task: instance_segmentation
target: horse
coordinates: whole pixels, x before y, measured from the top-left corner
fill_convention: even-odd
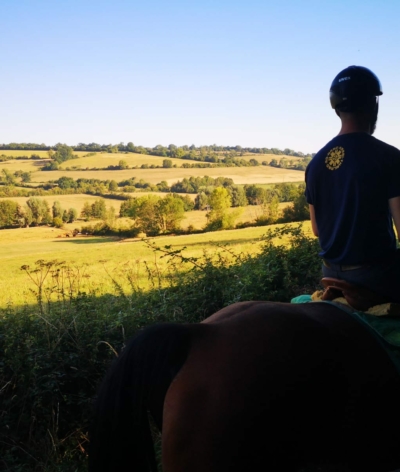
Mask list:
[[[398,372],[384,348],[364,325],[334,304],[319,302],[297,305],[275,302],[254,301],[236,303],[219,311],[199,324],[159,324],[144,329],[132,339],[111,367],[100,389],[95,407],[89,454],[89,472],[156,472],[157,466],[149,418],[162,433],[162,471],[167,472],[206,472],[281,471],[318,470],[336,470],[375,472],[392,471],[400,466],[400,433],[397,427],[400,419],[400,382]]]

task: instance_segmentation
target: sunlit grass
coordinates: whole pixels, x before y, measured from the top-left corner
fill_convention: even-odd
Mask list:
[[[143,169],[113,170],[63,171],[36,172],[32,176],[32,181],[37,182],[47,182],[50,180],[56,180],[63,176],[67,176],[76,179],[82,178],[106,180],[116,180],[117,182],[134,177],[138,180],[142,179],[147,182],[154,184],[158,183],[164,180],[170,185],[175,182],[184,178],[209,176],[214,178],[219,177],[223,177],[232,178],[235,184],[248,184],[294,182],[304,180],[304,172],[287,169],[283,169],[267,166],[258,166],[254,167],[232,167],[194,168],[186,169],[182,168],[158,169]],[[67,161],[71,164],[75,161]]]
[[[90,275],[84,286],[86,290],[94,290],[98,293],[113,292],[114,287],[109,274],[114,274],[122,269],[125,264],[135,265],[138,272],[138,282],[145,288],[148,284],[144,263],[154,264],[156,260],[158,269],[162,272],[167,269],[165,259],[156,258],[154,253],[144,240],[118,240],[114,238],[79,236],[75,238],[66,238],[66,231],[48,227],[37,227],[18,230],[0,230],[0,258],[2,262],[2,270],[0,274],[0,308],[10,303],[16,305],[33,302],[34,298],[29,289],[33,287],[20,267],[24,265],[34,266],[35,261],[43,259],[47,261],[56,259],[75,266],[85,267],[86,273]],[[262,235],[277,225],[265,227],[254,227],[242,229],[180,236],[164,236],[153,239],[157,246],[170,246],[172,250],[181,248],[186,246],[185,255],[192,257],[200,257],[205,250],[215,252],[217,245],[226,245],[231,249],[239,253],[254,253],[258,251]],[[304,222],[304,227],[311,234],[310,222]]]

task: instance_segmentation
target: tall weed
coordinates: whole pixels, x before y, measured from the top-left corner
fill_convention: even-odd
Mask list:
[[[258,255],[238,254],[225,247],[221,247],[198,258],[185,257],[185,250],[173,250],[169,247],[158,247],[153,241],[154,262],[145,264],[133,261],[114,269],[104,260],[104,268],[114,283],[115,293],[98,297],[95,292],[82,294],[80,280],[88,275],[84,268],[70,267],[59,261],[39,261],[34,268],[23,266],[37,299],[37,306],[26,306],[17,312],[11,307],[0,313],[0,469],[14,472],[29,471],[64,472],[86,470],[87,433],[91,415],[91,406],[98,384],[110,363],[127,339],[144,326],[160,322],[198,322],[221,308],[237,301],[254,300],[289,301],[291,297],[314,289],[318,281],[320,269],[317,241],[306,236],[301,230],[288,227],[266,233]],[[144,290],[139,283],[141,271],[145,271],[151,283],[151,290]],[[164,257],[168,262],[165,269],[161,270],[158,261]]]

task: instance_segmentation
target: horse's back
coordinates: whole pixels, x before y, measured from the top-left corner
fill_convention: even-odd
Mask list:
[[[383,433],[384,439],[373,436],[373,429],[384,427],[382,416],[389,412],[388,403],[395,418],[400,419],[399,409],[394,404],[394,395],[399,392],[399,383],[388,358],[370,334],[347,314],[330,305],[322,304],[293,305],[263,302],[232,305],[220,312],[201,325],[191,326],[191,346],[187,360],[168,390],[164,405],[163,436],[163,459],[165,472],[196,471],[220,472],[250,470],[292,470],[306,462],[311,455],[317,462],[336,452],[336,460],[349,463],[362,454],[366,469],[378,460],[372,449],[378,444],[390,454],[394,445],[387,434]],[[377,403],[387,402],[378,408]]]

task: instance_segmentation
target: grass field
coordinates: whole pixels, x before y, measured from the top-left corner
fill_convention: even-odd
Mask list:
[[[143,169],[110,171],[104,170],[94,171],[63,171],[35,172],[32,176],[32,182],[40,182],[44,183],[52,180],[56,180],[65,175],[72,178],[77,179],[82,178],[120,181],[134,177],[139,180],[141,179],[152,184],[156,184],[164,180],[170,185],[184,178],[197,177],[195,176],[225,177],[232,178],[235,184],[260,184],[290,182],[296,182],[304,180],[304,172],[293,170],[276,168],[268,166],[258,166],[256,167],[220,167],[204,169],[199,168],[187,169],[180,168],[160,169]]]
[[[130,167],[136,166],[140,166],[143,164],[162,166],[163,160],[166,159],[170,159],[175,166],[181,167],[183,163],[195,164],[201,162],[197,161],[179,159],[167,157],[160,157],[156,156],[131,153],[125,154],[127,153],[98,153],[94,156],[84,157],[72,161],[68,161],[62,164],[60,168],[63,168],[75,166],[83,168],[105,168],[110,165],[117,165],[120,159],[125,160]],[[242,156],[237,156],[237,159],[242,159],[248,161],[251,159],[256,159],[260,164],[264,161],[270,163],[272,159],[276,159],[279,162],[282,158],[295,162],[301,160],[301,158],[296,157],[268,154],[253,154],[249,153]],[[220,157],[223,158],[226,154],[221,154]]]
[[[259,205],[249,205],[245,207],[237,208],[230,208],[229,211],[232,212],[241,211],[240,215],[235,222],[235,224],[246,222],[254,221],[258,217],[262,216],[262,207]],[[207,223],[206,211],[193,211],[185,213],[186,218],[182,221],[181,228],[187,228],[190,224],[196,229],[204,228]],[[282,211],[286,207],[292,204],[290,203],[280,203],[278,208]]]
[[[19,268],[23,265],[34,265],[35,261],[42,259],[47,261],[56,259],[76,266],[85,267],[86,272],[91,277],[85,280],[86,289],[96,289],[101,293],[113,291],[113,285],[104,267],[112,274],[116,274],[127,264],[134,265],[138,272],[138,278],[145,287],[147,282],[143,262],[147,261],[153,265],[156,257],[143,240],[117,240],[113,238],[91,237],[79,236],[75,238],[57,238],[66,231],[48,227],[37,227],[20,230],[0,230],[0,258],[2,262],[2,269],[0,273],[0,307],[4,307],[10,303],[16,306],[33,302],[34,298],[29,289],[34,287],[24,272]],[[226,245],[238,253],[254,253],[258,249],[261,237],[270,228],[275,226],[268,226],[181,236],[166,236],[153,239],[158,246],[170,245],[172,250],[186,246],[185,254],[189,256],[201,256],[204,250],[215,252],[217,244]],[[157,264],[158,270],[162,272],[166,267],[165,259],[158,259]],[[309,222],[305,222],[304,227],[311,231]],[[99,262],[105,260],[109,262]]]
[[[194,176],[226,177],[232,178],[235,184],[269,184],[287,182],[298,182],[304,180],[304,172],[295,170],[275,168],[268,166],[244,167],[218,167],[202,169],[202,168],[185,169],[181,167],[184,162],[192,162],[179,159],[171,159],[178,168],[138,169],[116,170],[105,170],[110,165],[118,165],[119,160],[125,160],[130,167],[144,164],[161,166],[164,158],[131,153],[127,154],[119,153],[115,154],[105,153],[99,153],[94,156],[84,157],[64,162],[60,170],[43,172],[40,169],[47,161],[27,160],[15,160],[0,162],[0,171],[6,169],[13,173],[18,170],[31,172],[32,184],[39,184],[45,183],[51,180],[56,180],[65,175],[75,179],[84,178],[121,181],[133,177],[144,180],[152,184],[156,184],[164,180],[170,185],[180,180]],[[268,155],[244,155],[243,158],[249,160],[255,156],[260,163],[264,160],[270,161],[273,157],[279,160],[282,156]],[[21,155],[25,151],[6,151],[16,155]],[[46,151],[39,151],[44,155],[41,157],[47,157]],[[73,167],[78,169],[66,171],[67,167],[71,169]],[[87,154],[84,152],[78,152],[81,156]],[[93,168],[99,168],[104,170],[93,170]]]
[[[46,159],[38,160],[16,160],[12,160],[6,161],[0,161],[0,173],[2,169],[6,169],[13,173],[18,170],[21,170],[27,172],[41,172],[40,170],[46,163],[51,161]]]
[[[0,150],[0,155],[3,155],[15,157],[22,156],[26,156],[30,157],[33,154],[37,155],[42,158],[48,158],[48,151],[34,150]],[[77,155],[80,157],[85,155],[89,153],[86,151],[76,151],[73,153]]]
[[[106,169],[109,166],[116,166],[120,160],[124,160],[129,167],[140,166],[144,164],[159,166],[162,166],[164,158],[172,161],[173,165],[180,167],[187,161],[180,159],[162,157],[130,153],[127,154],[123,153],[96,153],[96,155],[67,161],[61,164],[60,168],[64,169],[68,167],[79,167],[83,169],[100,168]]]
[[[240,158],[248,161],[251,159],[256,159],[260,164],[264,161],[270,163],[272,159],[276,159],[278,162],[282,159],[286,159],[287,161],[292,160],[296,162],[303,159],[302,158],[284,155],[266,154],[245,153],[243,156],[237,156]]]

